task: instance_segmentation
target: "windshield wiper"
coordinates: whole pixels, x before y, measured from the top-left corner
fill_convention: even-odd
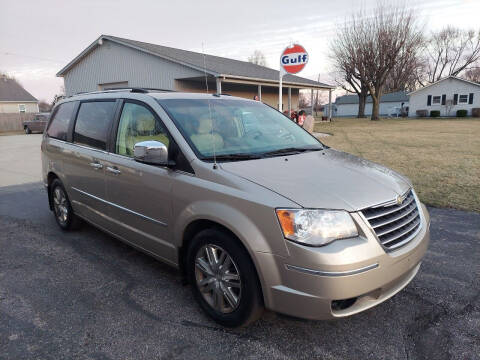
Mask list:
[[[263,156],[259,154],[239,153],[236,153],[232,154],[226,154],[216,155],[215,159],[218,161],[239,161],[244,160],[259,159],[263,157]],[[211,157],[206,157],[202,159],[204,160],[211,161],[215,160],[213,156],[209,156]]]
[[[290,148],[285,148],[271,151],[263,153],[242,153],[224,154],[216,155],[215,159],[218,161],[239,161],[246,160],[259,159],[267,157],[272,157],[280,155],[291,155],[305,152],[314,151],[320,151],[324,148],[308,148],[288,147]],[[202,160],[209,161],[214,161],[213,155],[208,157],[203,157]]]
[[[287,148],[284,148],[267,152],[263,153],[262,152],[262,156],[267,157],[281,155],[290,155],[311,151],[320,151],[324,149],[322,148],[306,148],[291,147]]]

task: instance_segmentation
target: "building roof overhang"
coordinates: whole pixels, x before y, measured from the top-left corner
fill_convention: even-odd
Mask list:
[[[101,35],[77,56],[59,71],[55,76],[63,77],[67,72],[87,55],[98,47],[102,45],[104,40],[111,41],[149,54],[170,61],[180,64],[214,77],[219,78],[226,82],[236,82],[246,84],[255,84],[269,86],[279,86],[279,80],[268,79],[219,73],[207,68],[202,68],[193,64],[163,55],[135,45],[114,37],[106,35]],[[307,79],[305,83],[301,82],[289,81],[284,78],[282,84],[288,87],[303,89],[334,90],[335,86],[324,84]]]

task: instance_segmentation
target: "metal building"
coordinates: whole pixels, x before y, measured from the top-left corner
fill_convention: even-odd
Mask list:
[[[135,87],[158,88],[168,90],[194,92],[206,92],[205,72],[206,73],[209,92],[225,93],[251,99],[256,95],[265,103],[278,108],[278,93],[279,71],[247,62],[210,55],[168,47],[106,35],[102,35],[56,74],[63,77],[67,96],[78,93],[120,87]],[[314,90],[323,90],[331,92],[334,86],[292,75],[286,75],[283,79],[283,109],[298,109],[299,89],[311,89],[312,99]]]

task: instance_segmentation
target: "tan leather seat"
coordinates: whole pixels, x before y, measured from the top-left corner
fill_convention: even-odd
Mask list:
[[[129,131],[126,142],[127,151],[128,155],[133,155],[134,145],[139,142],[153,140],[161,142],[168,147],[169,143],[168,137],[164,133],[159,133],[155,128],[155,119],[152,115],[148,114],[140,114],[136,119],[136,128]]]
[[[212,153],[215,148],[216,152],[224,147],[224,142],[222,136],[215,132],[212,133],[212,129],[213,123],[210,117],[205,116],[199,119],[199,123],[197,133],[190,136],[192,141],[198,150],[202,153],[207,154]]]

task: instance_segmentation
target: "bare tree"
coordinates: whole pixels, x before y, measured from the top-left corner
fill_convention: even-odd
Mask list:
[[[456,76],[465,71],[468,71],[476,61],[480,60],[480,31],[468,30],[464,30],[450,26],[447,26],[441,30],[433,33],[427,43],[424,56],[427,67],[423,78],[419,79],[422,85],[435,82],[444,77],[452,75]]]
[[[402,6],[388,8],[380,2],[373,13],[373,17],[367,17],[362,13],[354,16],[352,22],[357,34],[360,49],[359,54],[361,66],[359,70],[360,76],[366,84],[372,100],[372,120],[378,120],[380,99],[384,93],[385,84],[396,64],[405,64],[409,62],[411,57],[415,56],[423,43],[422,30],[412,9]]]
[[[65,87],[62,85],[60,88],[60,93],[54,95],[54,97],[51,104],[51,108],[53,108],[56,104],[56,103],[65,98]]]
[[[306,94],[302,93],[300,93],[299,96],[299,105],[298,103],[299,108],[305,108],[311,105]]]
[[[267,64],[265,56],[262,51],[258,50],[255,50],[252,55],[248,57],[248,62],[256,64],[262,66],[267,66]]]
[[[5,79],[13,81],[20,85],[19,81],[13,76],[8,74],[9,73],[0,70],[0,77],[1,79]]]
[[[368,94],[368,88],[366,82],[366,78],[364,77],[363,64],[360,60],[361,44],[358,43],[358,35],[354,26],[351,22],[347,21],[342,25],[338,27],[336,36],[332,41],[330,45],[330,58],[336,69],[335,82],[348,92],[355,93],[359,96],[359,105],[357,117],[361,118],[365,117],[365,106]]]
[[[317,89],[313,100],[314,100],[313,108],[315,112],[315,116],[318,116],[318,111],[321,111],[322,105],[328,103],[329,97],[328,93],[324,91],[321,91]],[[321,74],[319,72],[317,80],[319,83],[320,81]]]
[[[426,65],[419,53],[408,56],[401,57],[399,61],[395,63],[393,68],[389,74],[386,81],[384,91],[386,93],[401,91],[405,91],[409,92],[417,89],[419,84],[418,80],[426,70]]]
[[[51,104],[51,108],[53,108],[57,103],[58,102],[65,98],[65,95],[61,94],[55,94]]]
[[[463,78],[465,78],[467,80],[475,82],[480,83],[480,64],[477,64],[476,66],[469,69],[464,72]]]
[[[44,100],[40,100],[38,104],[39,110],[41,112],[50,112],[52,107],[52,105],[48,103],[48,102]]]

